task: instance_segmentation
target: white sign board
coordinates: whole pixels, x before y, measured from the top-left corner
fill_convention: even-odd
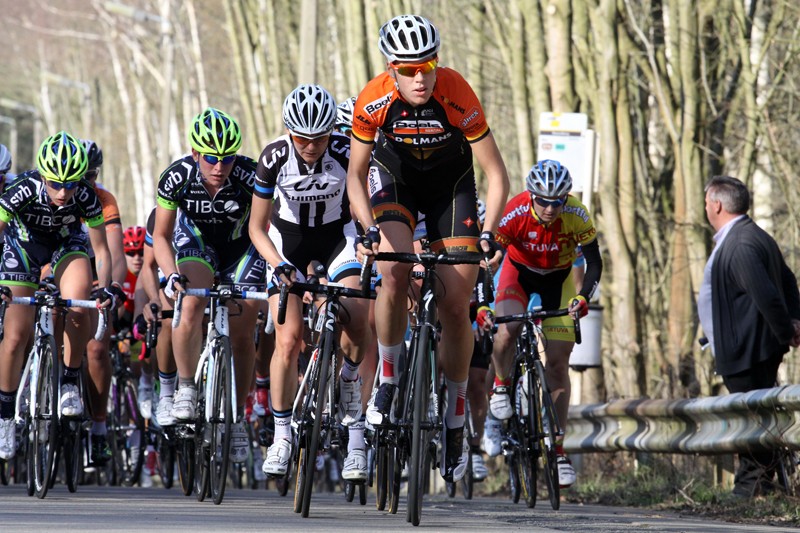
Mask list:
[[[586,114],[578,113],[559,113],[545,112],[540,115],[537,155],[539,160],[548,159],[557,160],[569,170],[573,180],[573,192],[578,193],[588,190],[594,190],[595,148],[595,135],[593,131],[588,129],[588,118]]]

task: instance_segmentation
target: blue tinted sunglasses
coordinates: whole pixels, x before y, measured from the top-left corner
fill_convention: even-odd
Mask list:
[[[223,165],[227,165],[233,162],[236,158],[236,154],[224,155],[220,156],[211,154],[202,154],[203,159],[208,163],[212,165],[215,165],[221,161]]]
[[[567,201],[567,196],[550,200],[545,198],[534,196],[533,198],[534,202],[541,206],[545,208],[549,207],[558,208],[564,205]]]
[[[74,189],[78,187],[81,181],[74,181],[62,182],[51,180],[46,180],[48,186],[52,188],[57,191],[64,189],[69,191]]]

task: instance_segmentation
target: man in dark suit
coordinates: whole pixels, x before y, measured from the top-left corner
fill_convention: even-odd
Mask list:
[[[704,332],[709,340],[715,359],[716,370],[731,393],[773,387],[776,383],[778,368],[790,346],[800,346],[800,298],[796,278],[785,262],[780,249],[772,237],[754,223],[746,214],[750,206],[750,195],[744,184],[737,178],[718,176],[711,179],[706,186],[705,209],[709,222],[716,232],[714,236],[715,247],[708,261],[698,300],[698,309]],[[739,454],[739,466],[735,478],[734,495],[751,497],[769,489],[773,474],[775,458],[773,452]]]

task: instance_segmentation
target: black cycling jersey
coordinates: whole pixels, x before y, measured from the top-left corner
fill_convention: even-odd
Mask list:
[[[304,227],[317,227],[332,223],[344,224],[350,221],[349,201],[345,192],[345,188],[350,149],[349,137],[335,132],[331,135],[327,149],[314,165],[308,165],[296,151],[289,135],[282,136],[266,146],[259,159],[254,194],[265,199],[275,199],[271,222],[278,227],[284,227],[288,224]]]
[[[53,250],[72,234],[82,233],[81,224],[83,219],[89,227],[96,227],[103,224],[104,220],[101,203],[92,186],[87,181],[81,181],[75,193],[63,206],[57,207],[51,204],[43,178],[35,168],[19,175],[12,183],[7,186],[0,198],[0,218],[8,224],[7,231],[17,242],[33,242]]]
[[[203,238],[218,245],[243,238],[249,239],[248,226],[253,190],[255,184],[256,162],[249,157],[238,155],[234,163],[231,173],[223,187],[212,197],[206,189],[199,172],[198,163],[189,155],[174,162],[164,171],[159,179],[157,201],[158,205],[169,210],[180,210],[199,229]]]

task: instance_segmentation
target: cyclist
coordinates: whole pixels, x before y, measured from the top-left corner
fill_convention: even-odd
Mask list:
[[[109,399],[111,379],[113,371],[109,354],[112,327],[106,329],[104,338],[98,341],[92,337],[86,347],[88,378],[88,394],[92,408],[92,424],[90,432],[90,463],[103,464],[111,458],[112,452],[106,440],[107,403]],[[103,164],[103,152],[93,140],[81,140],[88,158],[88,166],[84,179],[93,187],[102,207],[108,247],[111,254],[112,282],[109,288],[120,302],[126,301],[122,286],[127,274],[127,266],[123,246],[123,234],[118,204],[114,195],[104,188],[97,180]],[[93,251],[90,247],[90,258],[94,262]],[[93,262],[93,274],[95,274],[95,267]]]
[[[120,311],[120,323],[128,327],[134,328],[133,321],[138,312],[136,299],[137,283],[138,277],[144,264],[144,248],[146,229],[141,226],[131,226],[125,229],[123,236],[124,251],[127,264],[127,274],[122,287],[127,299],[123,307]],[[149,360],[143,360],[141,367],[137,398],[141,414],[145,419],[150,419],[152,414],[153,386],[153,374]],[[145,332],[136,330],[132,332],[138,341],[140,334]],[[142,330],[146,330],[146,321],[144,321]]]
[[[155,257],[166,279],[164,290],[167,297],[174,298],[187,282],[192,288],[209,288],[213,285],[215,273],[219,272],[221,283],[231,284],[238,290],[263,290],[266,265],[251,243],[246,231],[255,179],[256,162],[251,158],[237,154],[242,142],[239,124],[225,112],[209,107],[193,118],[188,134],[192,149],[191,154],[174,161],[159,178],[155,226],[153,236]],[[195,420],[197,393],[194,377],[202,347],[203,335],[202,323],[207,302],[205,298],[188,297],[184,302],[182,324],[172,332],[174,354],[178,369],[178,389],[175,393],[172,414],[179,421]],[[241,312],[232,313],[230,320],[231,343],[235,361],[237,412],[242,413],[253,375],[254,351],[253,334],[257,318],[258,303],[254,301],[241,301]],[[232,423],[230,460],[240,463],[246,459],[249,445],[243,423],[240,418]]]
[[[158,267],[153,249],[153,233],[155,226],[156,208],[152,208],[146,224],[145,242],[142,265],[137,281],[137,291],[143,291],[147,300],[142,308],[142,317],[137,316],[134,334],[143,339],[148,327],[158,327],[156,355],[159,380],[159,396],[156,409],[156,421],[159,426],[164,427],[175,425],[176,420],[172,413],[177,377],[177,369],[172,348],[172,333],[171,324],[172,302],[164,293],[162,286],[166,281]],[[158,310],[154,315],[150,308],[151,304],[157,305]],[[155,323],[160,319],[160,324]]]
[[[498,315],[524,313],[531,293],[540,294],[543,310],[553,310],[568,306],[571,316],[547,319],[542,325],[546,341],[544,351],[547,381],[556,407],[556,414],[563,427],[566,423],[570,392],[568,365],[575,338],[572,317],[588,314],[588,301],[597,287],[602,271],[602,261],[592,219],[586,207],[571,194],[572,180],[568,169],[554,160],[541,160],[531,170],[526,179],[527,190],[515,196],[508,204],[498,229],[497,240],[507,249],[507,256],[500,274],[495,304]],[[491,414],[500,421],[510,418],[513,410],[509,393],[513,390],[510,382],[515,344],[521,325],[517,323],[501,324],[495,337],[492,355],[495,377],[490,403]],[[566,488],[575,482],[575,472],[559,440],[556,444],[559,484]],[[586,270],[580,291],[576,293],[571,272],[580,244],[586,263]],[[488,307],[479,308],[477,321],[483,327],[490,327],[492,314]]]
[[[366,231],[359,243],[359,252],[370,255],[379,251],[411,251],[417,212],[425,214],[427,230],[433,251],[492,251],[495,265],[502,255],[492,236],[508,193],[509,184],[505,166],[476,95],[461,75],[451,69],[438,66],[439,32],[429,20],[415,15],[398,15],[380,28],[379,47],[386,59],[387,70],[369,82],[359,96],[355,106],[347,190],[354,214]],[[479,272],[476,265],[442,266],[436,270],[445,288],[438,309],[442,326],[441,363],[447,383],[448,396],[441,471],[446,481],[458,481],[465,473],[469,448],[463,446],[464,406],[473,336],[469,316],[469,300]],[[409,265],[386,263],[379,265],[383,285],[376,301],[377,331],[381,366],[380,387],[366,417],[374,426],[386,423],[399,378],[394,364],[400,354],[407,323],[407,298]],[[487,175],[488,187],[486,224],[481,234],[477,221],[473,153]]]
[[[5,231],[6,245],[0,269],[0,284],[5,299],[10,295],[30,298],[38,288],[43,267],[51,263],[56,285],[65,299],[88,299],[90,294],[105,306],[113,303],[113,294],[107,289],[111,281],[111,257],[107,244],[100,202],[92,187],[82,180],[89,164],[86,151],[77,139],[64,130],[44,139],[37,153],[37,168],[23,173],[0,196],[0,231]],[[34,328],[35,309],[29,306],[13,305],[7,309],[3,341],[0,345],[0,457],[11,457],[15,448],[14,414],[16,391],[18,387],[26,348]],[[63,350],[63,366],[58,407],[62,416],[74,417],[82,415],[83,405],[78,386],[83,352],[91,336],[92,310],[70,308],[66,314]],[[92,274],[87,241],[92,243],[100,288],[92,291]],[[81,219],[85,220],[88,227],[88,239],[81,227]]]
[[[356,101],[356,97],[350,97],[342,102],[337,106],[336,119],[334,127],[335,130],[350,137],[352,131],[353,111]]]
[[[250,230],[254,243],[270,264],[275,278],[285,283],[306,279],[309,264],[316,260],[323,265],[331,280],[358,289],[360,268],[355,256],[356,229],[351,217],[345,191],[350,139],[334,130],[336,104],[329,92],[317,85],[300,85],[287,96],[283,106],[283,119],[288,133],[267,144],[259,160]],[[275,441],[269,448],[263,467],[264,472],[271,475],[285,475],[291,453],[291,415],[297,380],[297,362],[303,339],[302,295],[293,294],[288,297],[285,324],[275,324],[276,340],[270,369],[272,410],[275,427]],[[368,306],[366,299],[343,300],[341,347],[345,355],[340,376],[339,420],[349,428],[348,452],[344,462],[342,477],[349,480],[364,480],[367,474],[361,395],[358,367],[363,358],[365,345],[369,343]],[[271,286],[270,306],[273,317],[278,315],[277,287]]]

